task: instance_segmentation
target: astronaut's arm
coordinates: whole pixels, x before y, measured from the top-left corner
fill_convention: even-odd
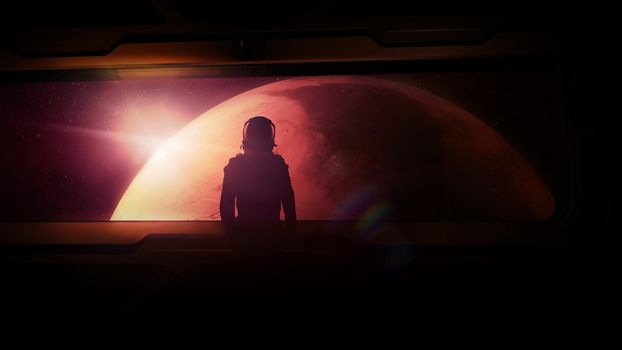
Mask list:
[[[283,186],[282,199],[281,199],[286,222],[294,222],[297,220],[295,204],[295,198],[294,193],[289,174],[289,172],[286,168],[284,179],[285,178]]]
[[[234,221],[235,217],[235,193],[234,191],[231,177],[225,169],[221,195],[220,202],[220,210],[221,220],[224,222],[230,222]]]

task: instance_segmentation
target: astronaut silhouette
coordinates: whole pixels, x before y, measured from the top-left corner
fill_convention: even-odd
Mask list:
[[[220,213],[225,229],[239,224],[264,225],[278,225],[282,223],[280,218],[281,206],[283,209],[286,227],[296,222],[295,198],[288,167],[282,156],[273,153],[273,148],[277,146],[275,142],[276,128],[271,120],[262,116],[257,116],[248,120],[243,126],[243,139],[241,147],[245,152],[230,159],[228,164],[224,168],[224,176],[220,202]],[[237,217],[234,215],[237,207]]]

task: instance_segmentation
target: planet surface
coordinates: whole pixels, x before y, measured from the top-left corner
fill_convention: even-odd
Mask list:
[[[119,202],[110,220],[220,220],[219,203],[224,167],[240,150],[244,122],[256,115],[269,117],[276,126],[276,153],[282,155],[288,165],[295,193],[298,218],[304,220],[378,220],[547,219],[556,210],[553,197],[533,167],[499,134],[475,116],[451,102],[418,88],[386,79],[366,76],[323,76],[286,79],[250,90],[227,100],[201,114],[178,132],[157,151],[136,176]]]

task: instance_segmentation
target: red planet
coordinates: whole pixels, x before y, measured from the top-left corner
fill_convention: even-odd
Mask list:
[[[446,100],[415,87],[381,78],[358,76],[295,77],[255,88],[227,100],[203,113],[180,130],[157,151],[136,176],[119,202],[110,220],[219,220],[219,203],[224,165],[239,152],[244,121],[256,115],[270,117],[277,129],[275,152],[281,154],[288,164],[295,192],[298,218],[302,220],[362,219],[377,218],[401,220],[456,219],[547,219],[556,210],[553,197],[535,170],[503,137],[472,114]]]

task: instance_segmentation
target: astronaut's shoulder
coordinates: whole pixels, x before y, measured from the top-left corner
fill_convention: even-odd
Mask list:
[[[274,154],[275,163],[276,161],[278,164],[287,168],[289,166],[286,163],[284,158],[279,154]]]
[[[243,162],[244,156],[242,153],[238,153],[235,157],[230,158],[227,165],[224,168],[225,171],[229,170],[238,166]]]
[[[243,153],[237,153],[236,156],[229,159],[229,162],[238,162],[242,160],[245,157]]]

